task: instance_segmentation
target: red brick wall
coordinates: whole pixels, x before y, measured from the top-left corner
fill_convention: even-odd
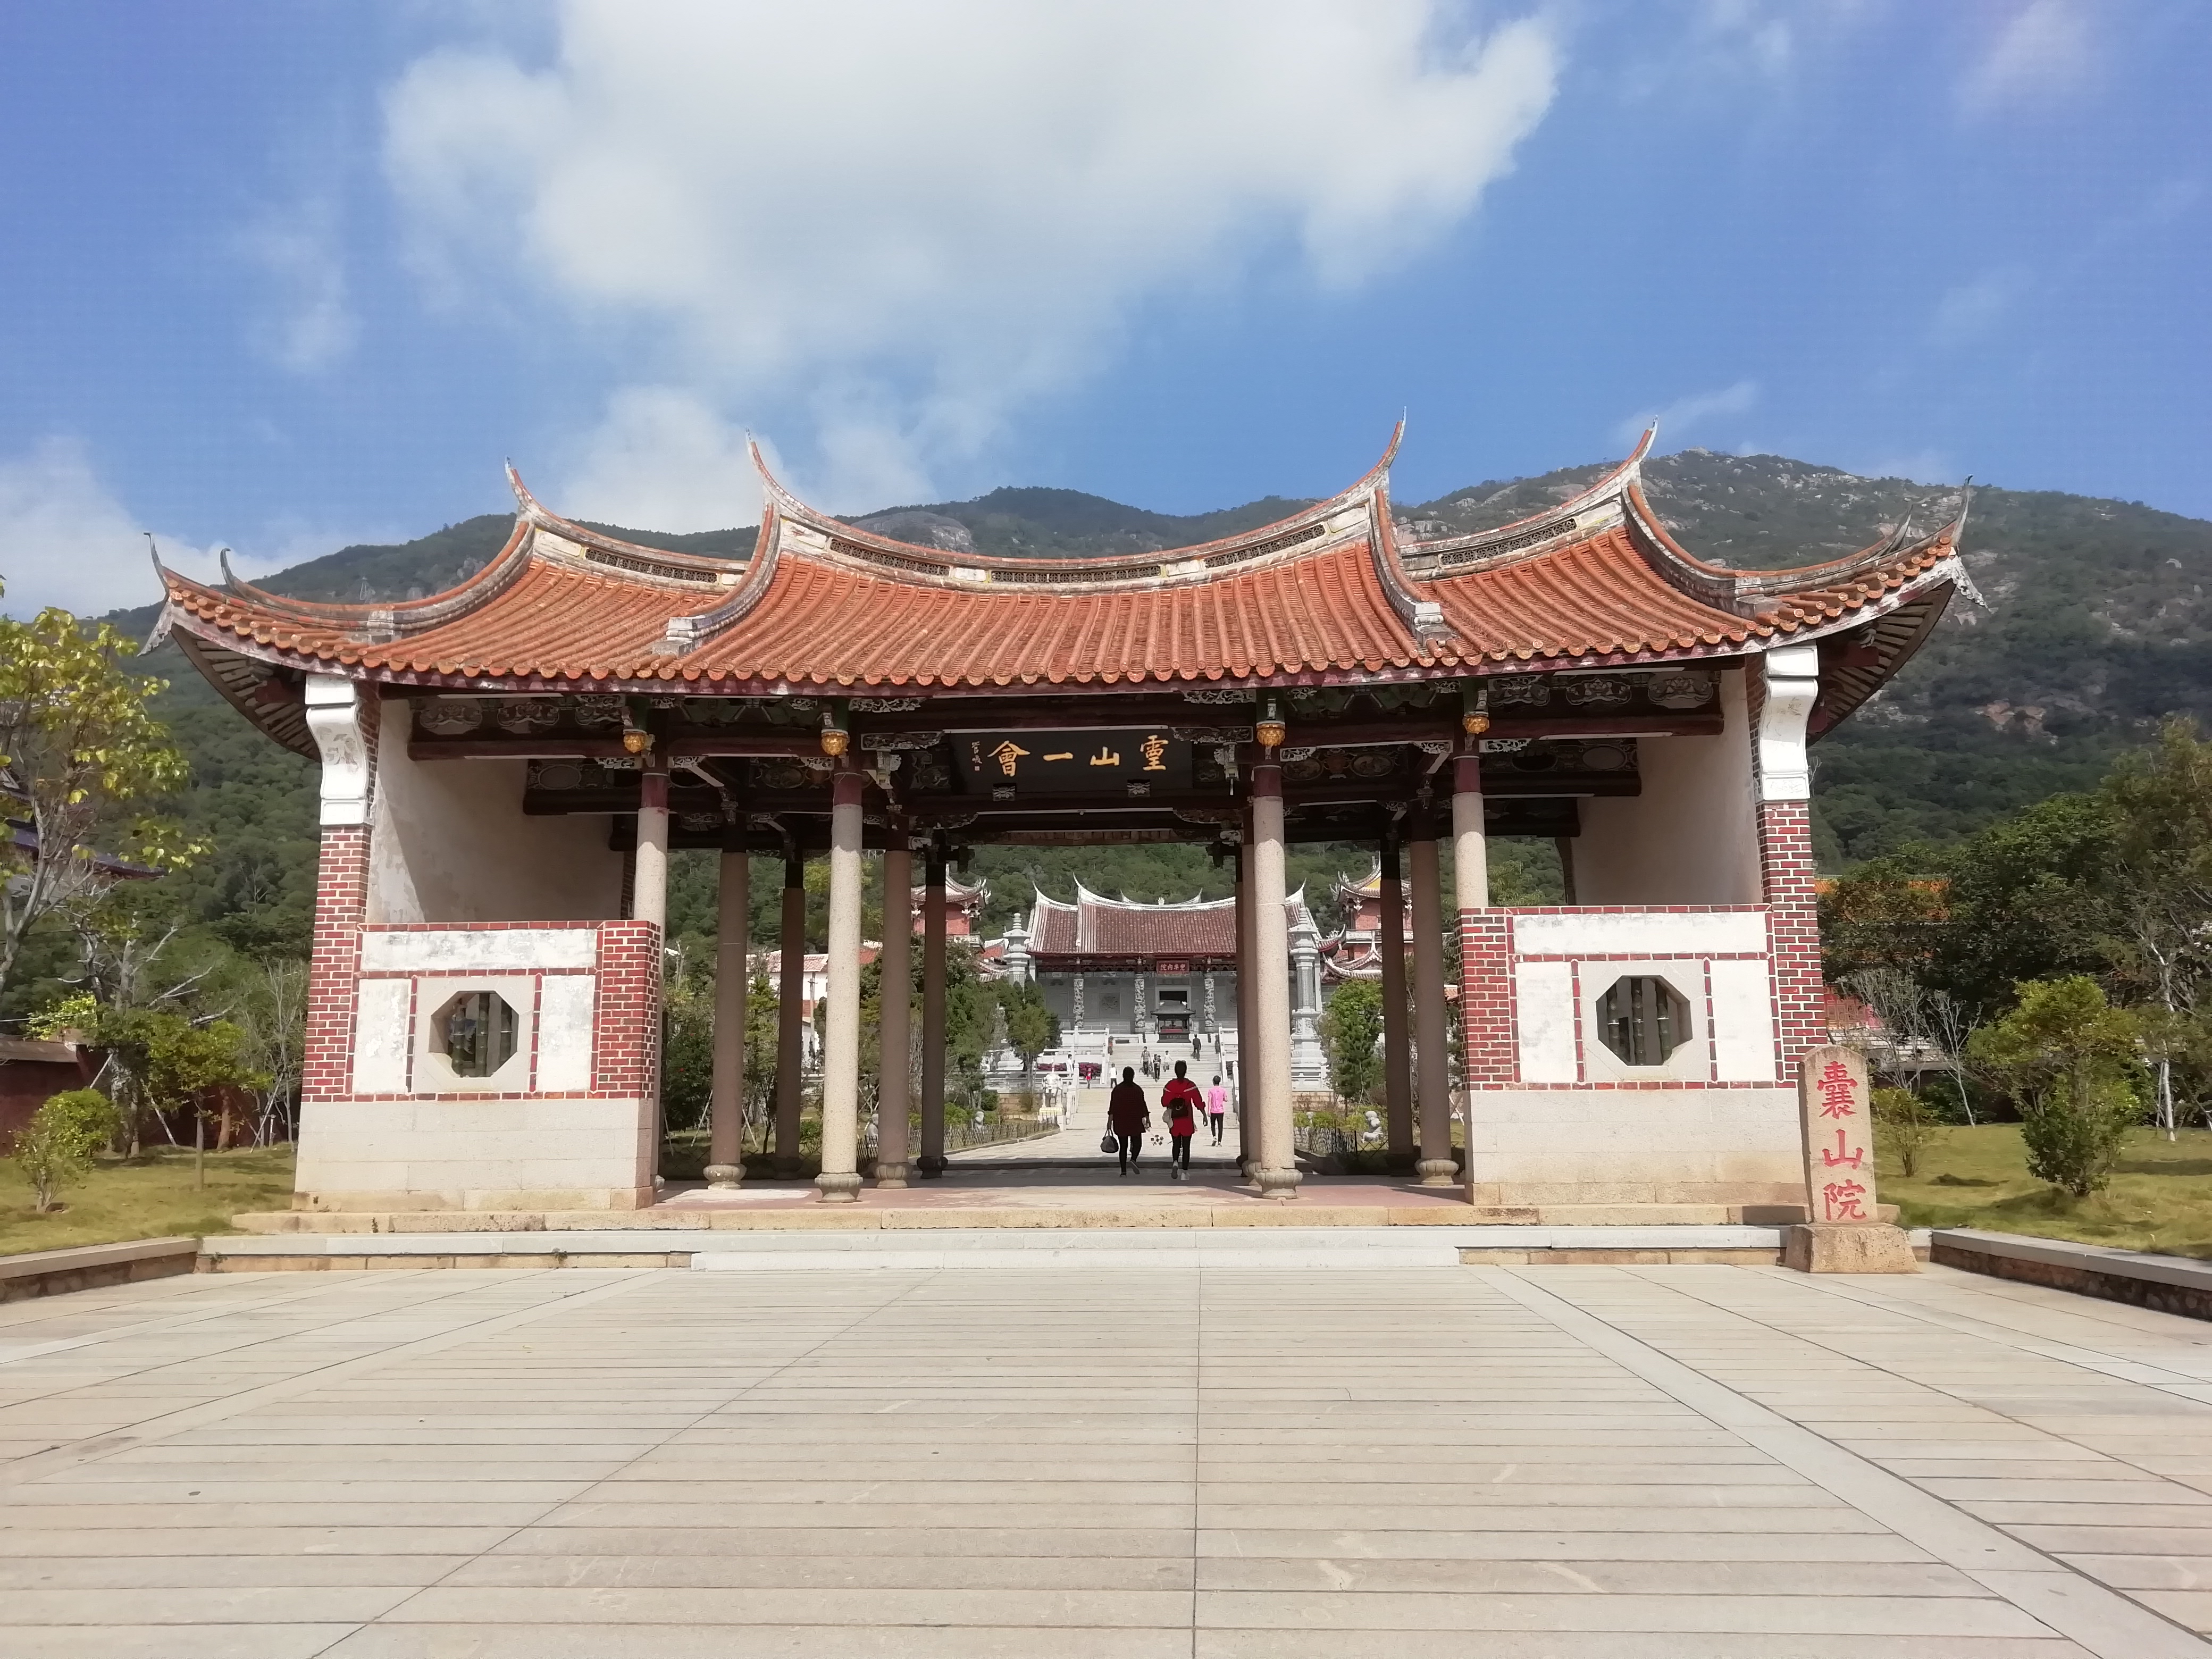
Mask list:
[[[367,895],[369,830],[364,826],[325,826],[321,833],[303,1046],[302,1099],[312,1100],[343,1097],[350,1092],[357,976]]]
[[[1510,913],[1500,909],[1466,910],[1460,912],[1462,977],[1459,1005],[1462,1023],[1464,1076],[1470,1088],[1510,1086],[1517,1077],[1518,1051],[1514,1021]]]
[[[621,1097],[650,1096],[658,1090],[660,998],[661,931],[651,922],[623,921],[601,924],[594,1041],[595,1094]]]
[[[1764,803],[1759,809],[1759,830],[1764,890],[1769,908],[1779,1077],[1790,1079],[1802,1054],[1827,1040],[1808,802],[1782,801]]]

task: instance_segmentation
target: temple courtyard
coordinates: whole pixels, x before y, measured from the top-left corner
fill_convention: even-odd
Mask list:
[[[160,1656],[161,1659],[620,1659],[621,1655],[1266,1656],[2108,1656],[2114,1659],[2212,1652],[2191,1630],[2212,1626],[2212,1326],[1938,1267],[1907,1278],[1810,1278],[1764,1267],[1401,1266],[1352,1237],[1265,1266],[1208,1266],[1199,1233],[1150,1233],[1148,1251],[1054,1252],[1052,1267],[911,1267],[890,1249],[720,1270],[208,1273],[0,1306],[0,1649],[13,1656]]]

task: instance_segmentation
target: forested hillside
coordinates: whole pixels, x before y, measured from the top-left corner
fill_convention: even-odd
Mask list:
[[[1953,839],[2022,804],[2095,782],[2119,749],[2146,738],[2160,714],[2212,708],[2212,525],[2122,501],[1987,488],[1976,492],[1965,547],[1987,610],[1963,599],[1896,684],[1815,750],[1819,848],[1835,868],[1923,839]],[[185,880],[193,911],[244,942],[304,939],[313,853],[311,766],[258,738],[167,647],[155,664],[173,683],[163,705],[193,761],[198,785],[184,808],[221,850]],[[1782,458],[1725,456],[1692,449],[1647,464],[1647,490],[1657,510],[1692,550],[1718,562],[1761,568],[1814,562],[1867,544],[1905,516],[1930,526],[1956,511],[1956,490],[1862,477]],[[975,500],[890,509],[860,521],[914,542],[1017,556],[1135,552],[1205,540],[1285,516],[1301,503],[1277,498],[1191,517],[1155,514],[1066,489],[1001,489]],[[356,601],[440,591],[482,565],[507,538],[511,518],[487,514],[401,545],[350,547],[266,580],[275,592]],[[1066,896],[1078,874],[1096,889],[1148,898],[1228,891],[1200,848],[978,849],[971,872],[994,884],[994,926],[1026,902],[1032,879]],[[1595,465],[1520,480],[1481,482],[1398,512],[1428,534],[1491,526],[1540,511],[1601,473]],[[1557,870],[1547,846],[1501,847],[1501,897],[1552,896]],[[750,550],[751,528],[676,536],[603,526],[644,544],[735,557]],[[686,866],[672,896],[677,931],[705,933],[712,926],[703,871]],[[1320,898],[1332,873],[1364,868],[1359,848],[1305,849],[1291,871]],[[770,875],[764,865],[754,890],[765,918]],[[117,618],[143,630],[149,608]]]

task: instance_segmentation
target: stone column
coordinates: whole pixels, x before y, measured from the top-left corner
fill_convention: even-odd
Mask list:
[[[665,928],[669,830],[668,776],[665,766],[651,761],[641,775],[641,802],[636,824],[631,918]]]
[[[749,860],[739,830],[732,829],[720,858],[716,984],[708,1165],[704,1173],[711,1188],[734,1188],[743,1180],[742,1143],[749,975],[750,910]]]
[[[1376,948],[1381,957],[1387,1146],[1389,1164],[1394,1170],[1411,1170],[1415,1160],[1407,1018],[1404,896],[1400,850],[1395,833],[1385,836],[1380,852],[1379,913]]]
[[[944,1077],[945,990],[945,854],[942,848],[933,845],[925,855],[923,981],[920,1172],[924,1179],[940,1178],[945,1170]]]
[[[902,1188],[908,1185],[909,1127],[911,953],[912,931],[911,856],[903,830],[896,826],[883,860],[884,925],[879,1001],[880,1050],[876,1180],[879,1188]]]
[[[1281,767],[1269,761],[1252,768],[1252,876],[1254,1003],[1257,1018],[1256,1182],[1264,1197],[1282,1200],[1293,1199],[1301,1177],[1297,1169],[1291,1114],[1289,949],[1285,903],[1286,896]]]
[[[1461,929],[1462,939],[1461,1030],[1466,1106],[1467,1176],[1469,1200],[1473,1202],[1476,1181],[1475,1082],[1478,1051],[1474,990],[1477,977],[1473,958],[1479,953],[1466,942],[1466,925],[1471,914],[1489,908],[1486,854],[1486,829],[1479,754],[1471,747],[1455,760],[1452,814],[1455,853],[1455,909],[1454,925]],[[1570,842],[1561,838],[1563,869],[1568,868]]]
[[[1416,1081],[1419,1159],[1415,1167],[1423,1186],[1449,1186],[1456,1183],[1457,1168],[1451,1153],[1446,1009],[1440,924],[1440,869],[1434,824],[1424,813],[1417,823],[1410,841],[1417,1072]]]
[[[1252,1104],[1256,1097],[1251,1061],[1255,1052],[1252,988],[1252,908],[1250,899],[1250,849],[1249,838],[1238,844],[1236,896],[1237,945],[1237,1106],[1240,1166],[1248,1180],[1252,1176],[1257,1153],[1252,1131]]]
[[[775,1163],[778,1175],[788,1178],[798,1174],[801,1167],[800,1133],[803,1097],[803,1026],[805,931],[805,857],[794,846],[787,848],[781,896]]]
[[[816,1182],[824,1202],[854,1202],[861,1184],[857,1170],[860,1044],[860,1000],[864,775],[856,771],[841,770],[833,779],[822,1104],[822,1167]]]

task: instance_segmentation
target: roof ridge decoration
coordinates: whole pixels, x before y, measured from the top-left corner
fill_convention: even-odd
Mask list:
[[[1225,568],[1284,556],[1302,556],[1354,538],[1368,526],[1350,518],[1352,509],[1367,507],[1387,486],[1387,475],[1405,434],[1401,417],[1380,459],[1352,486],[1271,523],[1212,540],[1137,556],[1123,554],[1053,558],[956,552],[898,540],[815,509],[792,493],[770,471],[757,442],[748,447],[781,529],[810,532],[814,544],[798,544],[804,554],[933,585],[1061,587],[1129,584],[1152,586],[1186,580],[1204,580]]]
[[[1711,563],[1687,551],[1668,530],[1637,482],[1630,483],[1626,496],[1630,538],[1650,567],[1686,596],[1718,610],[1770,625],[1792,621],[1825,621],[1820,611],[1804,616],[1790,600],[1821,599],[1838,587],[1857,586],[1901,561],[1909,562],[1939,548],[1944,550],[1908,575],[1923,579],[1944,565],[1953,579],[1972,587],[1955,549],[1966,519],[1971,492],[1963,491],[1960,511],[1948,522],[1918,538],[1912,537],[1910,515],[1868,547],[1829,561],[1778,569],[1742,569]]]
[[[1518,560],[1564,540],[1582,539],[1620,519],[1623,498],[1640,483],[1642,468],[1655,443],[1659,423],[1650,422],[1631,455],[1580,492],[1553,507],[1490,529],[1418,541],[1412,550],[1422,562],[1421,578],[1466,574]]]

